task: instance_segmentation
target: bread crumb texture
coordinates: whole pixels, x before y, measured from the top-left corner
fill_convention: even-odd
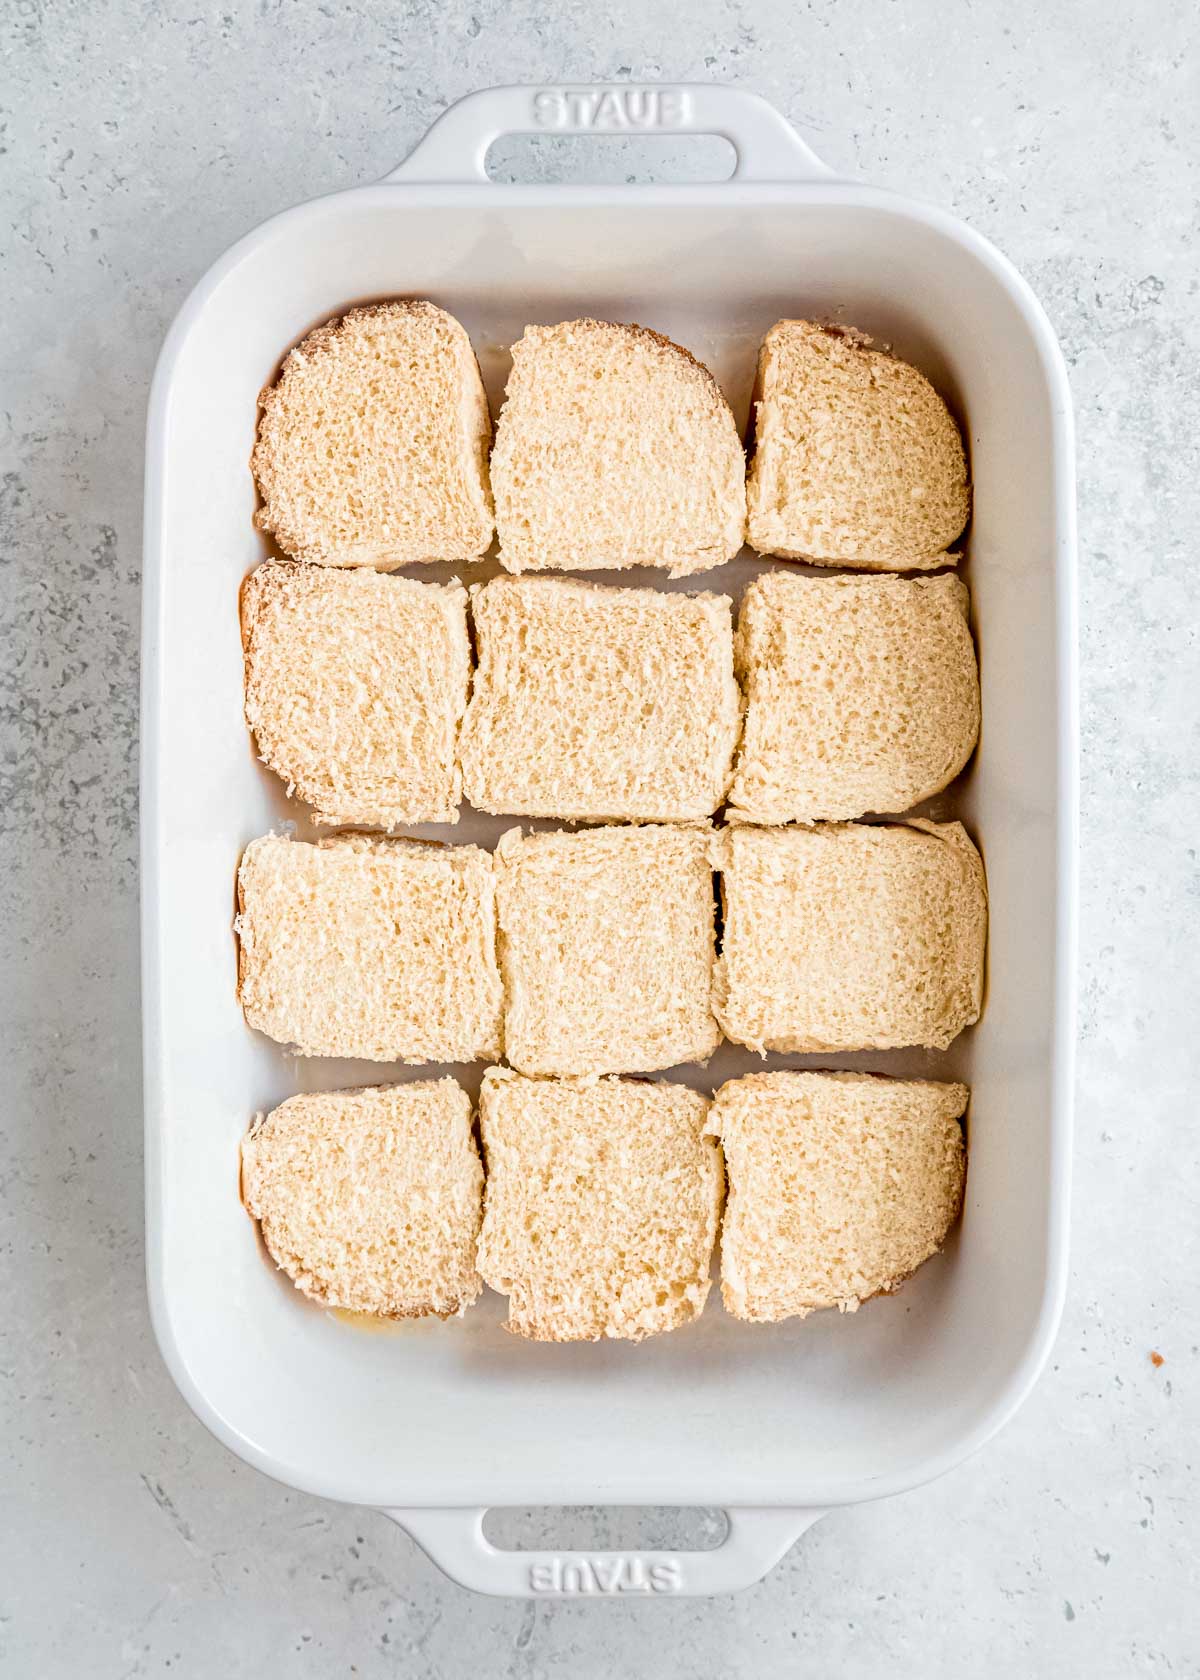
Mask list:
[[[749,542],[760,553],[829,564],[898,571],[939,567],[957,558],[946,552],[964,529],[971,509],[966,460],[960,431],[939,394],[916,368],[871,346],[871,340],[857,331],[786,319],[772,327],[761,346],[753,407],[755,436],[747,484]]]
[[[908,823],[773,828],[733,827],[723,832],[717,850],[724,908],[722,948],[715,971],[714,1012],[729,1039],[758,1051],[813,1053],[922,1046],[943,1049],[980,1015],[987,916],[983,862],[961,825],[912,820]]]
[[[536,1080],[499,1068],[484,1074],[480,1116],[487,1175],[478,1267],[486,1282],[509,1297],[509,1330],[533,1339],[549,1341],[596,1340],[607,1337],[635,1340],[676,1328],[700,1315],[709,1291],[709,1268],[724,1189],[720,1147],[704,1133],[709,1099],[678,1084],[611,1078],[596,1080]]]
[[[356,309],[307,335],[287,356],[278,379],[259,394],[261,413],[251,467],[263,501],[255,520],[289,556],[325,565],[391,568],[413,562],[474,559],[486,552],[495,529],[487,463],[492,426],[479,369],[466,332],[458,322],[430,302],[401,300]]]
[[[736,645],[738,667],[747,698],[745,725],[730,797],[730,817],[759,823],[807,822],[902,812],[945,788],[966,764],[977,741],[980,718],[979,686],[966,587],[955,577],[813,577],[770,571],[749,585],[741,604]]]
[[[720,1039],[710,1006],[714,953],[714,898],[710,856],[711,830],[706,826],[615,827],[526,836],[515,830],[501,838],[496,853],[500,961],[506,995],[505,1040],[507,1061],[527,1074],[590,1074],[652,1071],[708,1059]]]
[[[290,562],[261,566],[245,583],[242,594],[246,718],[263,760],[306,802],[321,823],[360,823],[379,826],[457,821],[462,779],[457,766],[457,738],[468,695],[471,665],[466,591],[458,582],[444,587],[368,571],[342,571]]]
[[[482,1167],[472,1131],[470,1098],[452,1079],[297,1096],[258,1120],[242,1144],[242,1187],[246,1210],[259,1221],[268,1252],[302,1292],[327,1306],[387,1317],[448,1316],[462,1312],[481,1292],[474,1257],[481,1217]]]
[[[740,697],[733,664],[732,603],[727,596],[612,588],[574,580],[501,578],[471,590],[478,664],[460,743],[464,793],[472,805],[488,812],[564,819],[671,821],[709,817],[726,797],[740,726]]]
[[[685,350],[646,328],[585,319],[529,328],[512,349],[513,362],[491,462],[501,563],[512,572],[551,568],[574,570],[658,566],[678,577],[720,564],[740,550],[745,530],[745,457],[731,412],[711,374]]]
[[[739,1319],[768,1323],[830,1307],[851,1312],[873,1295],[893,1290],[941,1247],[960,1210],[965,1172],[965,1152],[960,1122],[970,1094],[964,1085],[892,1079],[857,1073],[778,1072],[748,1076],[722,1085],[714,1099],[708,1126],[722,1142],[730,1185],[721,1238],[722,1295],[726,1308]]]
[[[343,834],[312,844],[271,836],[254,841],[244,852],[238,876],[239,994],[248,1024],[305,1054],[386,1061],[451,1063],[498,1059],[501,1052],[502,985],[496,960],[494,878],[491,854],[472,846],[447,847],[418,841]]]

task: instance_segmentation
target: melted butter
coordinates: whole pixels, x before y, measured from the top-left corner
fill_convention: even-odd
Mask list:
[[[437,1323],[437,1319],[393,1319],[347,1309],[328,1309],[328,1316],[359,1331],[375,1335],[392,1336],[410,1334],[429,1327],[430,1323]]]

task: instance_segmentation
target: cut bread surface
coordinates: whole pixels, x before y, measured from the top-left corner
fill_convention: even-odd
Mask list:
[[[381,826],[457,821],[462,779],[457,764],[457,735],[467,701],[471,669],[466,590],[458,583],[442,586],[363,570],[345,571],[288,562],[261,566],[242,586],[246,718],[262,758],[314,810],[319,823],[358,823]]]
[[[970,1095],[964,1085],[846,1073],[777,1072],[752,1075],[723,1084],[714,1097],[708,1127],[723,1143],[729,1186],[721,1239],[722,1296],[727,1310],[740,1319],[768,1323],[830,1307],[851,1312],[872,1296],[893,1290],[941,1247],[961,1208],[966,1153],[960,1123]]]
[[[574,1075],[651,1071],[708,1059],[721,1037],[710,1008],[714,952],[714,896],[710,854],[711,830],[706,826],[617,827],[524,836],[516,829],[501,838],[496,851],[500,962],[505,985],[505,1051],[508,1062],[524,1073]]]
[[[977,741],[980,716],[979,686],[966,588],[957,577],[812,577],[775,571],[762,575],[747,587],[740,609],[736,647],[739,672],[747,697],[745,723],[730,796],[730,816],[758,823],[809,822],[902,812],[945,788],[966,764]]]
[[[391,568],[411,562],[476,559],[488,549],[495,528],[487,464],[492,425],[479,369],[466,332],[453,317],[426,300],[399,300],[355,309],[307,335],[288,355],[277,380],[259,395],[261,413],[251,466],[263,501],[255,520],[289,556],[323,565]]]
[[[483,1280],[509,1297],[509,1329],[532,1340],[557,1341],[641,1338],[675,1328],[699,1316],[708,1294],[710,1262],[724,1189],[719,1147],[704,1131],[709,1099],[675,1083],[611,1078],[595,1080],[529,1079],[507,1069],[492,1069],[484,1075],[479,1112],[487,1174],[478,1263]]]
[[[757,1051],[812,1053],[923,1046],[942,1050],[981,1013],[987,912],[983,861],[961,825],[914,820],[906,823],[769,828],[736,825],[724,831],[716,846],[724,910],[722,946],[715,971],[714,1012],[727,1037]]]
[[[258,1220],[268,1252],[305,1295],[329,1307],[393,1318],[461,1314],[481,1292],[474,1258],[480,1224],[483,1172],[472,1129],[470,1098],[454,1080],[443,1080],[296,1096],[256,1121],[242,1145],[242,1196],[248,1212]]]
[[[242,589],[246,717],[263,760],[325,823],[391,826],[457,821],[460,798],[488,814],[605,825],[574,832],[502,835],[494,851],[348,832],[311,844],[270,835],[248,845],[238,872],[238,993],[248,1024],[302,1054],[416,1063],[509,1062],[484,1074],[479,1108],[486,1186],[467,1095],[453,1079],[295,1097],[256,1122],[242,1144],[242,1194],[273,1258],[305,1294],[331,1307],[391,1317],[461,1313],[487,1282],[509,1297],[509,1330],[538,1341],[637,1339],[679,1327],[703,1311],[729,1165],[720,1266],[725,1307],[742,1320],[770,1323],[891,1291],[943,1243],[963,1201],[965,1086],[858,1074],[770,1073],[729,1080],[711,1100],[677,1083],[628,1077],[706,1061],[724,1035],[753,1051],[810,1054],[946,1046],[981,1013],[987,917],[984,865],[960,823],[847,821],[904,811],[944,789],[969,760],[979,732],[979,683],[966,588],[952,575],[899,577],[948,565],[971,508],[964,445],[946,405],[922,374],[853,331],[781,320],[762,343],[750,479],[730,411],[711,375],[684,350],[646,329],[588,320],[528,328],[518,344],[489,474],[487,401],[466,332],[432,303],[399,302],[353,310],[296,345],[262,402],[252,466],[264,503],[255,519],[293,558],[259,567]],[[492,488],[501,562],[508,574],[652,566],[679,577],[723,563],[749,538],[759,552],[875,574],[810,577],[774,568],[745,589],[735,638],[730,598],[538,576],[436,586],[380,574],[411,561],[479,559],[493,535]],[[708,821],[728,797],[728,827],[715,834]]]
[[[472,846],[444,846],[418,841],[342,833],[313,844],[271,836],[254,841],[244,853],[238,875],[239,995],[248,1024],[305,1054],[386,1061],[452,1063],[498,1059],[502,1046],[502,995],[495,951],[494,879],[491,854]]]
[[[491,813],[580,820],[673,821],[709,817],[726,797],[740,725],[740,697],[734,673],[731,600],[724,596],[608,587],[577,580],[499,578],[470,591],[479,664],[459,743],[464,792],[471,805]]]
[[[491,462],[501,563],[513,573],[548,568],[578,570],[654,565],[678,577],[723,563],[742,548],[745,525],[745,458],[731,412],[713,376],[684,349],[643,327],[585,319],[528,328],[512,349],[512,366]]]
[[[922,373],[901,359],[872,348],[869,337],[852,329],[784,319],[769,330],[760,350],[754,402],[754,444],[747,483],[749,542],[760,553],[827,564],[893,571],[937,568],[957,558],[946,552],[964,530],[971,505],[963,441],[945,403]]]

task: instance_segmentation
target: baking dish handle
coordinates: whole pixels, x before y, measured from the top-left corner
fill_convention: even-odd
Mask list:
[[[477,91],[455,102],[437,119],[406,160],[384,180],[405,183],[487,183],[486,155],[493,142],[510,133],[703,135],[722,135],[736,151],[735,180],[753,182],[793,182],[830,177],[832,170],[818,159],[789,122],[768,101],[742,88],[718,84],[619,84],[552,87],[508,86]]]
[[[493,1546],[482,1532],[487,1508],[415,1508],[386,1510],[443,1573],[463,1587],[492,1596],[517,1597],[632,1599],[659,1596],[700,1596],[734,1592],[755,1584],[781,1559],[799,1537],[824,1514],[822,1510],[763,1507],[727,1508],[728,1532],[722,1544],[712,1550],[693,1552],[639,1551],[506,1551]]]

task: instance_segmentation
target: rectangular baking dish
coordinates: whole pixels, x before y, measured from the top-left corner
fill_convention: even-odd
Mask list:
[[[195,1414],[233,1451],[285,1484],[390,1511],[452,1577],[485,1592],[563,1595],[722,1591],[756,1580],[823,1509],[896,1493],[944,1472],[999,1429],[1030,1388],[1054,1338],[1065,1281],[1072,1070],[1076,808],[1074,501],[1070,401],[1063,363],[1047,320],[1024,282],[988,243],[943,212],[831,175],[770,105],[731,87],[624,87],[483,91],[452,107],[392,177],[288,210],[240,241],[197,285],[168,336],[152,387],[147,448],[142,723],[143,980],[149,1296],[158,1343]],[[247,467],[259,390],[299,335],[354,302],[395,294],[429,296],[462,318],[479,352],[494,408],[503,390],[507,347],[527,324],[586,314],[645,323],[672,336],[710,365],[744,423],[759,337],[781,315],[835,316],[865,329],[922,367],[955,406],[968,438],[976,497],[966,567],[980,643],[984,730],[973,771],[934,808],[963,816],[985,851],[993,912],[985,1018],[947,1057],[769,1058],[769,1065],[848,1065],[967,1078],[972,1086],[969,1183],[961,1231],[895,1298],[764,1330],[727,1319],[716,1296],[697,1325],[647,1345],[536,1346],[502,1332],[503,1303],[490,1296],[458,1322],[367,1330],[310,1306],[266,1261],[237,1197],[238,1143],[251,1116],[299,1089],[424,1076],[425,1070],[295,1059],[245,1028],[234,994],[233,875],[241,848],[255,835],[304,816],[256,761],[243,721],[237,588],[268,551],[250,523],[256,499]],[[721,133],[738,153],[734,178],[714,185],[600,187],[500,186],[487,179],[483,158],[500,135],[545,130]],[[731,1517],[726,1544],[708,1553],[563,1555],[498,1552],[481,1533],[489,1504],[723,1504]],[[506,825],[465,812],[458,828],[419,832],[489,843]],[[688,1080],[708,1088],[748,1065],[728,1046]],[[760,562],[746,557],[690,583],[733,590]]]

